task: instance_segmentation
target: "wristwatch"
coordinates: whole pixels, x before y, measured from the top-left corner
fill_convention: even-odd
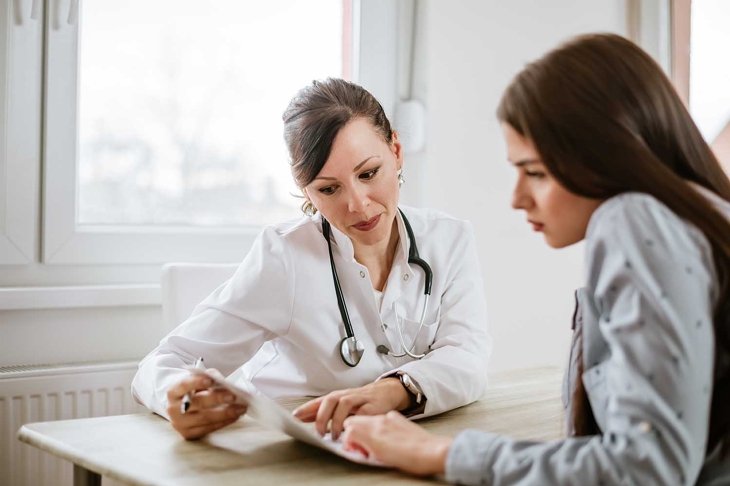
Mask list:
[[[407,417],[419,414],[425,410],[426,398],[423,394],[420,388],[412,378],[406,372],[398,371],[393,375],[397,376],[403,386],[410,396],[410,405],[405,409],[400,412]]]

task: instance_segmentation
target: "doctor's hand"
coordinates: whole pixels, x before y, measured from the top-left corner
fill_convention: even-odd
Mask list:
[[[323,436],[329,428],[332,438],[336,440],[340,435],[343,429],[343,423],[349,415],[378,415],[394,410],[405,410],[410,404],[410,397],[398,378],[385,378],[361,387],[335,391],[305,403],[293,411],[294,416],[305,422],[315,422],[316,430]]]
[[[212,432],[237,421],[240,416],[246,412],[248,406],[234,403],[236,397],[230,392],[221,388],[212,388],[213,383],[208,377],[197,375],[191,375],[170,388],[167,393],[168,403],[167,412],[173,428],[183,437],[188,440],[198,439]],[[181,410],[181,403],[186,393],[190,395],[190,406],[184,414]]]
[[[345,420],[342,439],[345,450],[356,450],[385,464],[419,476],[441,474],[445,472],[446,462],[453,438],[433,435],[395,411],[374,417],[351,417]]]

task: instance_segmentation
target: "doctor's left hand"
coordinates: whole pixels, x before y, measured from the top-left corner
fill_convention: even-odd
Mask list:
[[[329,429],[334,440],[338,438],[343,430],[344,420],[351,415],[377,415],[386,413],[393,410],[405,410],[410,404],[410,397],[398,378],[385,378],[361,387],[335,391],[306,403],[294,410],[293,415],[305,422],[315,422],[316,430],[323,436]]]

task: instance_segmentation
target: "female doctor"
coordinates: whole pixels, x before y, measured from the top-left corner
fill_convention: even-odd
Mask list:
[[[486,363],[491,344],[486,329],[486,315],[482,283],[472,230],[469,224],[435,211],[398,206],[403,167],[403,149],[379,102],[364,88],[338,78],[314,82],[297,93],[283,115],[285,140],[289,150],[293,175],[304,196],[304,218],[264,228],[232,278],[212,293],[141,362],[131,388],[136,399],[168,420],[185,439],[196,439],[236,421],[247,409],[232,402],[234,398],[228,391],[213,389],[206,377],[192,376],[184,369],[201,356],[206,366],[228,375],[240,368],[237,378],[270,397],[319,396],[293,412],[301,420],[315,422],[317,431],[339,437],[346,416],[379,414],[396,410],[407,416],[430,416],[471,402],[481,397],[486,385]],[[182,400],[189,396],[189,409]]]

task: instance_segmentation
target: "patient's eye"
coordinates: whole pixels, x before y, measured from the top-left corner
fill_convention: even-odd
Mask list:
[[[524,172],[527,177],[540,179],[545,177],[545,172],[537,170],[525,170],[525,172]]]

